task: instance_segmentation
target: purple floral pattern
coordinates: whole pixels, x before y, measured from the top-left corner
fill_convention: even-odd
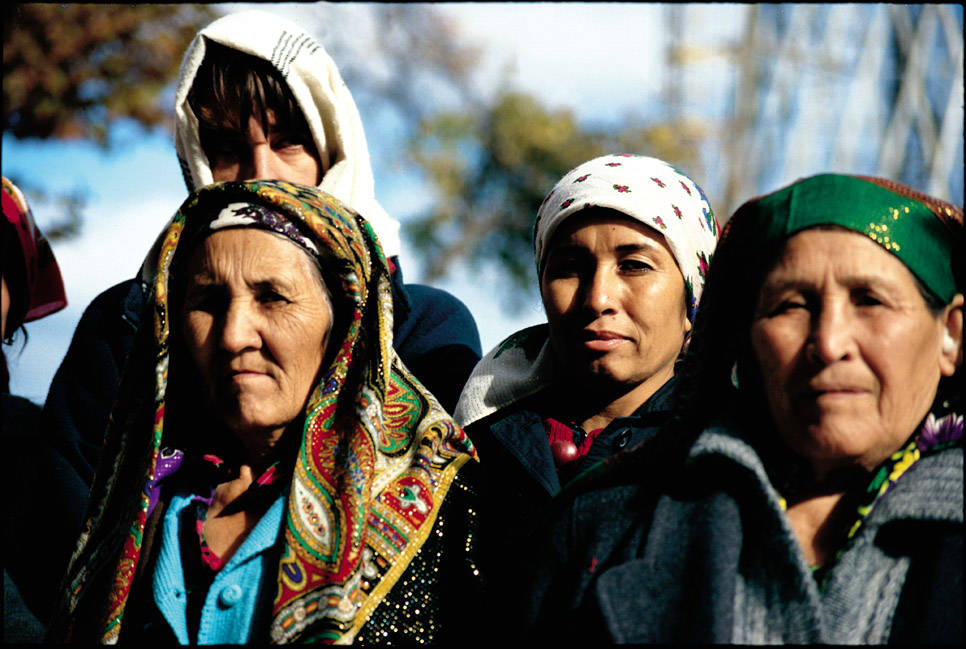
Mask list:
[[[944,448],[951,446],[962,440],[964,425],[964,418],[962,414],[952,413],[938,420],[931,412],[927,417],[922,430],[917,439],[917,448],[922,452]]]

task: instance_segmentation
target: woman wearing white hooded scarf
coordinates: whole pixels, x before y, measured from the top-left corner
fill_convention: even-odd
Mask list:
[[[532,558],[528,539],[552,509],[553,499],[592,467],[655,436],[672,413],[678,360],[684,352],[719,231],[708,200],[694,181],[667,162],[646,156],[620,154],[598,157],[573,168],[553,187],[536,214],[533,239],[537,276],[548,323],[527,328],[507,337],[481,360],[468,381],[453,416],[477,446],[481,464],[480,542],[488,567],[488,583],[495,592],[516,592],[523,566]]]
[[[401,252],[400,223],[388,215],[375,197],[373,175],[364,129],[355,103],[334,62],[321,45],[298,25],[267,12],[245,11],[220,18],[199,32],[184,55],[175,102],[176,117],[175,136],[178,157],[189,190],[221,180],[265,179],[270,170],[242,164],[232,175],[214,173],[199,132],[199,118],[192,109],[191,95],[211,44],[232,50],[228,56],[247,55],[268,63],[284,81],[285,92],[293,98],[310,136],[318,159],[320,176],[315,184],[359,213],[372,225],[393,270],[394,317],[394,345],[402,360],[447,409],[452,412],[464,383],[482,354],[475,320],[462,302],[443,290],[416,284],[404,284],[398,256]],[[292,124],[275,124],[290,134],[297,131]],[[295,178],[277,178],[297,182]]]

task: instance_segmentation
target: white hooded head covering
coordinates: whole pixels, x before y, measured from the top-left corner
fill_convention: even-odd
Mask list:
[[[565,220],[591,207],[613,209],[652,228],[663,235],[683,275],[688,303],[688,318],[693,321],[718,236],[718,227],[710,204],[696,183],[671,165],[659,159],[629,154],[603,156],[581,164],[566,174],[547,195],[538,211],[534,227],[534,251],[538,274],[542,271],[553,235]],[[539,391],[551,383],[554,373],[547,325],[537,325],[515,333],[503,341],[478,363],[466,384],[455,409],[454,417],[460,425],[466,426]]]
[[[220,18],[201,30],[189,46],[182,61],[175,102],[176,110],[175,136],[177,153],[189,190],[213,183],[212,171],[201,146],[197,119],[188,102],[188,95],[204,56],[208,40],[270,62],[281,73],[305,117],[318,151],[324,172],[319,187],[359,213],[372,225],[387,257],[398,256],[401,250],[400,223],[388,215],[375,198],[373,175],[364,131],[357,107],[335,64],[320,44],[298,25],[272,14],[261,11],[244,11]]]

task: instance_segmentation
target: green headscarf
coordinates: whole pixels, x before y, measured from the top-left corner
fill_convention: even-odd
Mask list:
[[[744,204],[734,216],[753,217],[762,227],[763,244],[783,240],[806,228],[823,225],[837,225],[867,235],[901,260],[926,288],[948,304],[958,291],[951,262],[954,243],[952,220],[962,224],[962,209],[890,181],[877,178],[835,174],[822,174],[800,180],[776,192]]]

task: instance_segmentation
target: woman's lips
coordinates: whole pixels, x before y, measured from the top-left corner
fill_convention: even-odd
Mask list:
[[[622,344],[630,340],[622,335],[615,332],[605,331],[583,330],[581,333],[582,343],[585,348],[592,351],[603,352],[611,351]]]
[[[818,403],[831,403],[844,400],[853,399],[868,394],[868,390],[854,386],[823,386],[817,387],[811,386],[801,394],[805,400]]]
[[[852,397],[864,394],[864,391],[856,389],[831,389],[827,390],[819,390],[810,392],[811,397],[816,399],[823,398],[839,398]]]
[[[253,370],[231,370],[228,374],[228,378],[233,381],[244,381],[267,376],[266,373]]]

